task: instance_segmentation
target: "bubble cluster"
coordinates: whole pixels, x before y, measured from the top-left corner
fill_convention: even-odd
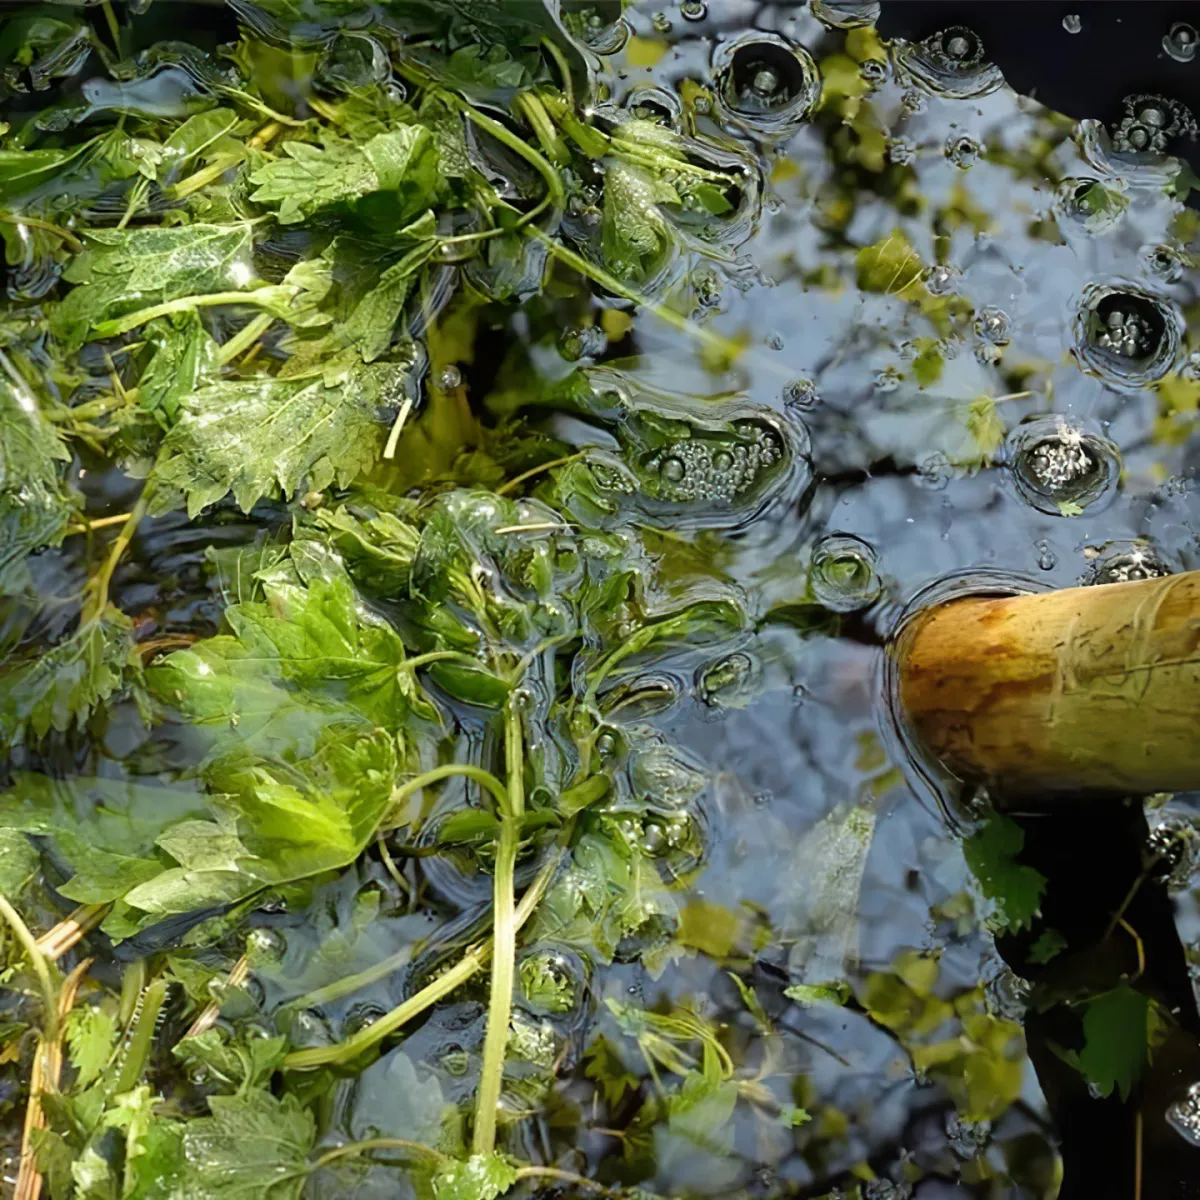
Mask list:
[[[1166,885],[1168,891],[1176,893],[1186,890],[1200,854],[1200,832],[1192,822],[1181,814],[1161,813],[1147,834],[1143,855],[1147,869],[1155,879]]]
[[[806,411],[816,408],[821,402],[821,397],[814,382],[806,378],[798,378],[785,385],[782,396],[785,408],[801,411]]]
[[[572,34],[586,43],[591,50],[600,55],[607,55],[619,52],[625,45],[630,34],[630,27],[622,18],[622,0],[563,0],[561,8],[563,23]]]
[[[718,46],[712,62],[718,110],[724,119],[762,137],[781,137],[790,133],[812,113],[820,97],[821,81],[815,61],[803,46],[793,45],[778,35],[752,32]]]
[[[881,590],[881,585],[876,569],[876,556],[872,547],[861,539],[849,534],[834,534],[821,539],[813,549],[809,580],[810,590],[822,606],[836,612],[851,612],[868,606],[876,600]]]
[[[917,155],[917,148],[914,142],[909,138],[898,136],[890,139],[887,151],[888,161],[896,165],[909,165],[916,161]]]
[[[1019,495],[1033,507],[1049,514],[1076,515],[1109,491],[1119,477],[1119,456],[1115,446],[1100,435],[1086,431],[1059,416],[1039,417],[1016,428],[1010,436],[1006,455]]]
[[[1091,585],[1102,585],[1165,577],[1174,573],[1173,568],[1157,550],[1145,541],[1111,543],[1101,550],[1082,582]]]
[[[705,0],[682,0],[680,7],[681,16],[686,20],[696,22],[704,20],[708,14],[708,9]]]
[[[744,422],[739,432],[744,437],[719,440],[701,437],[693,437],[677,441],[650,456],[644,465],[647,476],[647,490],[656,498],[678,503],[731,503],[755,489],[769,470],[784,459],[783,441],[776,432],[762,425]]]
[[[1161,379],[1174,365],[1179,349],[1181,319],[1169,302],[1140,289],[1122,286],[1091,285],[1085,292],[1076,319],[1076,353],[1083,367],[1117,390],[1135,390]]]
[[[1196,136],[1197,123],[1187,106],[1159,95],[1135,94],[1125,98],[1123,102],[1123,116],[1112,126],[1111,135],[1113,149],[1118,153],[1165,154],[1172,139],[1184,136]]]
[[[916,86],[927,93],[953,99],[979,98],[996,90],[1005,82],[997,66],[986,61],[983,42],[975,32],[964,26],[953,26],[936,33],[918,43],[900,45],[896,51],[897,64]]]

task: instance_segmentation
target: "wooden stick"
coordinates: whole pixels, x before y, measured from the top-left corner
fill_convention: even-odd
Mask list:
[[[1200,788],[1200,570],[1168,577],[1015,597],[959,599],[927,610],[907,625],[897,642],[901,701],[912,727],[924,745],[961,779],[986,783],[1006,797],[1073,792],[1135,795]]]

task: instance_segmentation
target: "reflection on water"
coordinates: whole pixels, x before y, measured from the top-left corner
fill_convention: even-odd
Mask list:
[[[488,345],[431,381],[443,397],[467,386],[479,421],[521,420],[569,463],[572,485],[509,508],[464,491],[435,502],[469,527],[482,590],[535,606],[529,709],[543,715],[561,680],[535,664],[547,638],[577,635],[603,721],[588,750],[612,766],[613,786],[520,950],[511,1055],[512,1151],[675,1196],[1054,1196],[1057,1166],[1045,1100],[1024,1051],[1018,985],[994,946],[991,903],[969,869],[960,841],[891,730],[882,662],[901,613],[933,580],[959,576],[966,590],[1135,580],[1200,566],[1194,499],[1197,319],[1200,223],[1174,192],[1178,164],[1162,155],[1190,119],[1181,106],[1132,97],[1116,129],[1066,120],[1013,93],[971,29],[952,25],[918,43],[884,46],[870,26],[879,5],[816,0],[811,7],[686,0],[676,5],[562,1],[562,24],[589,47],[598,123],[639,146],[675,134],[676,182],[695,167],[733,185],[731,204],[674,208],[637,180],[580,179],[565,221],[589,254],[603,242],[607,188],[624,186],[651,226],[667,221],[683,235],[652,244],[637,268],[645,292],[722,340],[698,338],[613,295],[537,290],[546,262],[536,243],[520,263],[474,261],[461,273],[496,303]],[[247,948],[260,995],[246,999],[297,1047],[324,1046],[366,1027],[462,955],[485,931],[495,849],[460,816],[486,817],[464,787],[448,788],[408,833],[288,909],[259,914]],[[211,635],[242,583],[241,566],[220,552],[287,531],[292,514],[266,501],[248,518],[228,507],[144,523],[111,588],[151,652]],[[330,1093],[327,1127],[373,1138],[379,1105],[400,1106],[389,1136],[436,1138],[420,1103],[470,1102],[482,1068],[484,992],[451,994],[396,1048]],[[62,774],[165,776],[200,757],[185,726],[145,731],[130,703],[111,712],[106,734],[14,747],[12,767]],[[638,1124],[633,1093],[696,1057],[700,1034],[644,1022],[688,1010],[737,1060],[721,1139],[692,1141],[685,1121]],[[69,629],[61,599],[80,586],[87,549],[77,541],[33,559],[0,623],[0,647],[39,646]],[[183,64],[81,87],[90,110],[180,115],[217,83]],[[471,761],[493,760],[499,742],[486,703],[447,671],[437,689],[450,750]],[[336,92],[387,78],[387,55],[370,37],[345,29],[323,47],[313,85]],[[572,630],[556,593],[624,554],[639,576],[628,611],[592,611]],[[356,542],[369,515],[340,516],[346,562],[388,620],[391,542]],[[440,465],[433,437],[375,477],[400,496],[431,479],[492,486],[451,455]],[[72,464],[94,517],[127,507],[130,476],[100,459]],[[307,249],[303,234],[269,226],[253,248],[263,277],[278,280]],[[32,249],[5,276],[13,301],[37,300],[56,280]],[[707,604],[716,615],[662,641],[633,644],[637,630]],[[627,871],[621,902],[645,906],[636,937],[604,912],[610,880]],[[520,889],[551,853],[551,834],[533,830],[516,865]],[[547,724],[538,763],[572,762],[576,731]],[[1195,30],[1176,23],[1163,46],[1181,62],[1194,54]],[[590,905],[610,942],[583,937],[571,900]],[[1184,940],[1200,936],[1200,903],[1187,891],[1180,900]],[[1196,1089],[1167,1118],[1195,1141]],[[617,638],[632,649],[611,671],[597,649]],[[521,198],[524,180],[493,165],[496,186]],[[517,551],[500,530],[534,531]],[[577,540],[561,511],[591,531]]]

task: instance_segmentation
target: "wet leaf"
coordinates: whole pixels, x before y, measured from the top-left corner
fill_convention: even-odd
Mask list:
[[[967,862],[975,876],[985,897],[995,902],[997,923],[1002,930],[1015,931],[1028,926],[1037,914],[1047,880],[1036,870],[1016,862],[1024,843],[1024,833],[1014,821],[999,814],[992,814],[979,831],[964,841],[963,850]]]
[[[1124,1102],[1128,1100],[1132,1089],[1150,1059],[1164,1028],[1164,1020],[1155,1001],[1127,985],[1121,985],[1088,1001],[1083,1017],[1084,1048],[1073,1058],[1078,1067],[1100,1094],[1107,1097],[1116,1089]]]
[[[433,1200],[493,1200],[507,1192],[517,1180],[516,1169],[499,1154],[475,1154],[464,1162],[455,1162],[439,1168],[433,1179]]]

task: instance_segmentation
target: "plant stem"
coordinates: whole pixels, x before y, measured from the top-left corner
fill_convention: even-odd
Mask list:
[[[430,1158],[440,1163],[452,1161],[448,1156],[430,1146],[404,1139],[384,1137],[380,1137],[357,1142],[348,1143],[325,1152],[314,1161],[313,1168],[318,1169],[346,1157],[356,1156],[376,1150],[401,1150],[414,1155]]]
[[[59,238],[69,250],[77,254],[83,251],[83,244],[75,235],[64,228],[51,222],[21,214],[0,213],[0,222],[16,225],[24,225],[51,233]]]
[[[24,949],[37,976],[43,994],[45,1035],[47,1041],[55,1041],[58,1031],[58,993],[51,976],[48,962],[38,946],[36,940],[20,915],[4,895],[0,892],[0,915],[5,919]]]
[[[239,304],[262,305],[279,299],[281,292],[279,286],[269,286],[256,291],[232,291],[189,296],[166,302],[117,318],[105,321],[95,327],[94,332],[101,337],[113,337],[130,331],[154,319],[197,308]],[[270,299],[264,294],[270,292]]]
[[[298,1070],[312,1069],[331,1064],[349,1062],[387,1037],[452,992],[483,967],[490,956],[492,947],[490,939],[471,950],[458,962],[420,991],[384,1016],[343,1041],[327,1046],[292,1052],[283,1059],[283,1068]],[[530,917],[548,887],[561,859],[561,854],[555,854],[545,865],[524,895],[515,912],[514,928],[517,932]],[[573,830],[573,822],[564,827],[561,844],[566,845]]]
[[[494,1153],[497,1118],[508,1038],[515,973],[515,947],[514,880],[521,821],[524,812],[523,759],[523,735],[520,713],[511,699],[505,712],[505,752],[509,805],[501,808],[494,876],[493,899],[493,959],[487,1024],[473,1135],[473,1153],[485,1155]]]
[[[546,245],[552,256],[611,292],[651,312],[662,321],[678,331],[723,355],[734,356],[740,352],[740,347],[729,339],[706,329],[664,305],[652,300],[534,226],[528,234]]]
[[[99,572],[88,583],[89,594],[81,613],[81,624],[98,617],[106,609],[111,580],[116,567],[135,534],[138,526],[146,513],[153,487],[153,483],[147,483],[135,507],[129,514],[117,537],[110,546],[108,555]]]
[[[509,804],[509,796],[504,784],[493,774],[481,768],[464,764],[448,764],[423,773],[394,790],[391,797],[391,807],[397,808],[410,796],[426,787],[443,779],[456,776],[465,776],[480,785],[493,796],[501,813],[507,811]]]
[[[218,359],[222,365],[226,365],[241,355],[241,353],[255,343],[277,319],[273,313],[261,313],[250,321],[230,339],[221,345],[218,355]]]
[[[520,474],[496,489],[496,495],[505,495],[515,490],[524,482],[540,474],[561,466],[568,465],[585,457],[586,451],[581,451],[576,453],[542,463]]]
[[[131,513],[122,513],[107,517],[94,519],[85,519],[79,524],[74,523],[67,525],[65,533],[69,535],[92,532],[96,530],[123,523],[129,519]]]

